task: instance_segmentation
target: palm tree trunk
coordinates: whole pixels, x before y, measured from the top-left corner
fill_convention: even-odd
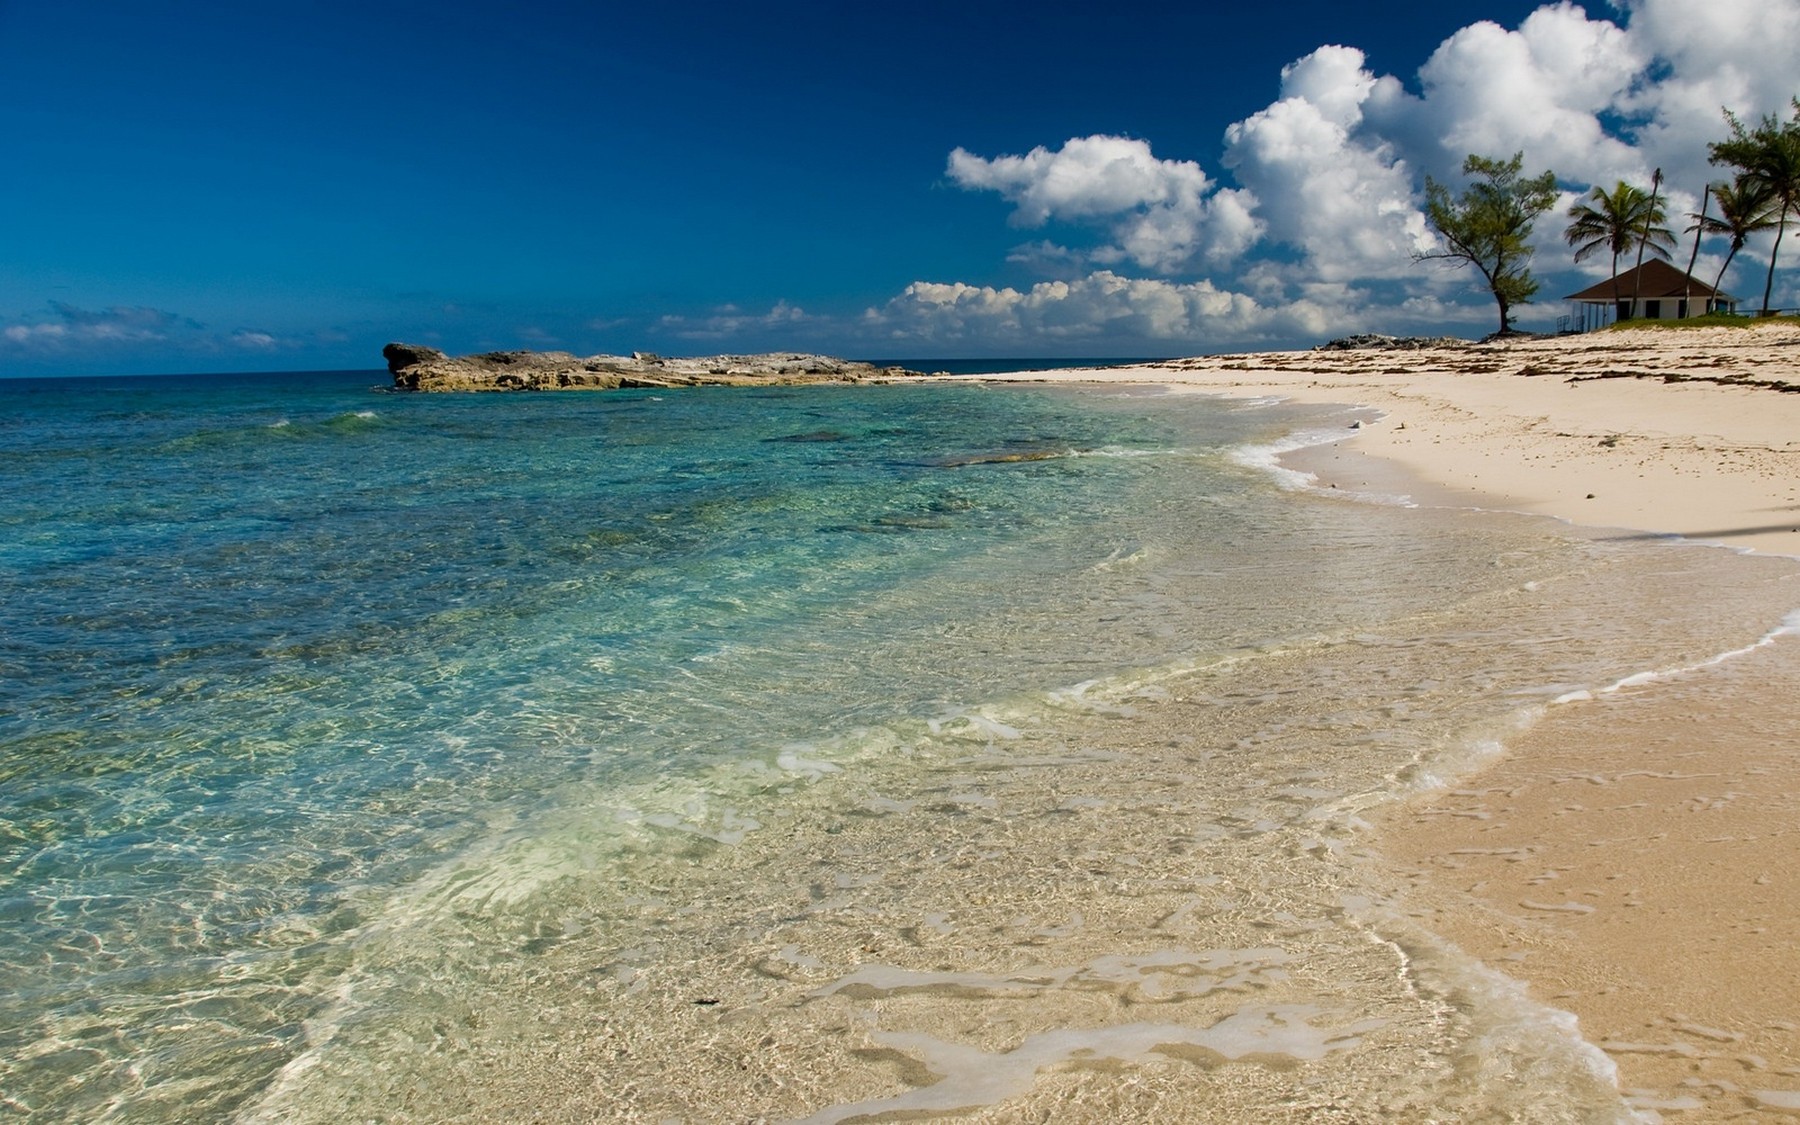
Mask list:
[[[1777,228],[1777,237],[1771,252],[1771,258],[1768,271],[1761,311],[1764,316],[1769,315],[1773,281],[1779,249],[1785,230],[1785,225],[1788,209],[1784,207]]]
[[[1620,319],[1618,315],[1619,301],[1619,292],[1617,283],[1618,273],[1617,265],[1619,253],[1616,247],[1612,251],[1611,268],[1612,291],[1614,296],[1613,305],[1615,317],[1615,323]]]
[[[1662,170],[1658,167],[1654,172],[1650,197],[1644,216],[1644,228],[1639,237],[1636,267],[1637,271],[1634,275],[1633,316],[1637,316],[1642,278],[1641,271],[1646,245],[1649,238],[1650,228],[1655,212],[1658,192],[1662,178]]]
[[[1730,247],[1728,254],[1717,275],[1713,287],[1716,293],[1722,293],[1722,280],[1739,247],[1735,244]]]
[[[1683,306],[1687,315],[1692,315],[1691,296],[1692,271],[1695,267],[1699,248],[1706,223],[1706,212],[1711,199],[1711,185],[1709,184],[1702,192],[1702,209],[1694,230],[1695,237],[1684,284]]]

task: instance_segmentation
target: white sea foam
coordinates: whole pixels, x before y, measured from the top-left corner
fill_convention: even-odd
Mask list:
[[[1557,704],[1591,700],[1597,695],[1608,695],[1627,689],[1681,676],[1719,665],[1755,652],[1768,646],[1785,636],[1800,635],[1800,608],[1786,614],[1781,621],[1752,643],[1692,663],[1633,673],[1593,692],[1582,690],[1571,692],[1554,700]]]
[[[1028,972],[1011,976],[969,972],[908,970],[886,965],[865,965],[812,993],[815,998],[841,993],[861,999],[877,999],[910,993],[957,993],[982,996],[1027,995],[1064,988],[1117,990],[1142,1002],[1166,1002],[1194,998],[1220,991],[1240,991],[1287,979],[1284,967],[1295,959],[1282,948],[1272,946],[1249,949],[1196,951],[1185,949],[1170,949],[1131,955],[1104,955],[1082,965],[1057,967],[1035,966]]]
[[[1409,496],[1350,489],[1321,488],[1316,474],[1293,468],[1282,463],[1281,458],[1287,454],[1339,442],[1360,432],[1360,428],[1351,430],[1316,428],[1297,431],[1274,442],[1240,446],[1231,451],[1230,458],[1234,463],[1268,473],[1282,487],[1291,491],[1312,491],[1378,504],[1406,507],[1418,506]],[[1358,415],[1367,413],[1359,408]]]
[[[1450,996],[1472,1016],[1472,1037],[1461,1049],[1464,1070],[1474,1086],[1513,1084],[1521,1088],[1509,1112],[1492,1114],[1498,1120],[1559,1120],[1649,1124],[1653,1119],[1636,1114],[1618,1094],[1618,1069],[1607,1053],[1582,1034],[1576,1015],[1532,999],[1527,985],[1480,962],[1436,934],[1421,929],[1411,916],[1397,912],[1390,904],[1352,898],[1344,903],[1348,916],[1394,950],[1404,965],[1404,974],[1430,994]]]
[[[1344,431],[1316,429],[1299,431],[1269,443],[1240,445],[1229,452],[1229,459],[1235,464],[1267,473],[1281,486],[1290,490],[1303,490],[1316,484],[1316,475],[1287,467],[1279,459],[1285,454],[1330,443],[1343,439]]]
[[[776,762],[778,768],[793,774],[801,775],[810,780],[816,780],[828,773],[842,772],[843,767],[835,763],[818,758],[804,756],[814,750],[809,744],[790,744],[777,755]]]
[[[1341,1027],[1320,1027],[1314,1022],[1323,1016],[1321,1009],[1303,1005],[1247,1006],[1207,1028],[1143,1022],[1108,1027],[1068,1028],[1031,1035],[1012,1050],[992,1052],[922,1033],[872,1032],[869,1038],[880,1047],[912,1058],[939,1081],[891,1097],[829,1107],[802,1119],[801,1125],[830,1125],[847,1120],[880,1117],[906,1118],[931,1113],[964,1112],[996,1104],[1029,1091],[1038,1074],[1079,1061],[1088,1068],[1104,1062],[1136,1063],[1174,1059],[1286,1059],[1295,1062],[1310,1061],[1359,1046],[1362,1036],[1380,1027],[1382,1021],[1364,1021]]]
[[[1091,569],[1093,573],[1105,573],[1137,565],[1148,561],[1151,556],[1149,549],[1137,544],[1115,548],[1107,558],[1093,565]]]

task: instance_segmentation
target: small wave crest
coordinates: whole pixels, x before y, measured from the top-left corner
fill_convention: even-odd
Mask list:
[[[1263,472],[1271,476],[1279,486],[1292,491],[1304,490],[1314,486],[1317,478],[1314,474],[1290,468],[1280,462],[1283,455],[1305,449],[1327,444],[1342,438],[1342,430],[1309,429],[1294,432],[1272,442],[1241,445],[1229,451],[1227,459],[1238,465]]]
[[[1782,637],[1800,635],[1800,608],[1785,614],[1781,621],[1752,643],[1691,663],[1633,673],[1597,690],[1583,689],[1569,692],[1556,698],[1552,703],[1560,704],[1591,700],[1597,696],[1613,694],[1623,690],[1685,675],[1722,664],[1757,651],[1774,643]]]
[[[385,424],[377,411],[357,410],[317,419],[298,419],[282,417],[267,421],[247,422],[241,425],[200,430],[170,440],[162,447],[172,452],[181,452],[252,445],[270,441],[290,442],[316,438],[361,434],[381,428]]]
[[[1287,454],[1334,443],[1344,439],[1345,433],[1342,429],[1303,429],[1273,442],[1238,446],[1227,455],[1232,462],[1270,475],[1280,487],[1290,491],[1309,491],[1347,497],[1365,502],[1404,507],[1416,507],[1415,503],[1409,496],[1371,492],[1337,490],[1335,485],[1328,490],[1321,487],[1315,474],[1283,464],[1281,458]]]

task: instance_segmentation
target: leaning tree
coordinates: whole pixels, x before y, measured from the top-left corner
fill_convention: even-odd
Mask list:
[[[1687,229],[1728,238],[1728,252],[1717,274],[1713,287],[1715,291],[1722,291],[1723,278],[1736,254],[1743,248],[1749,235],[1777,227],[1774,197],[1765,184],[1750,182],[1740,176],[1735,182],[1710,185],[1710,196],[1720,207],[1720,215],[1716,217],[1703,213],[1690,216],[1697,220],[1696,226]]]
[[[1738,168],[1738,187],[1763,189],[1768,193],[1775,218],[1776,239],[1772,248],[1761,312],[1768,316],[1777,259],[1789,215],[1800,215],[1800,97],[1792,100],[1794,114],[1788,122],[1782,122],[1774,115],[1766,115],[1758,126],[1750,128],[1728,110],[1725,115],[1732,134],[1729,140],[1708,144],[1710,162]]]
[[[1463,175],[1475,178],[1454,198],[1447,187],[1426,176],[1425,216],[1442,239],[1443,248],[1413,254],[1413,261],[1443,260],[1459,268],[1472,265],[1480,272],[1499,307],[1501,334],[1512,331],[1511,310],[1514,305],[1527,303],[1540,287],[1527,268],[1533,249],[1527,242],[1536,218],[1553,207],[1556,197],[1554,173],[1547,171],[1535,177],[1522,178],[1523,152],[1505,160],[1469,154],[1462,167]]]

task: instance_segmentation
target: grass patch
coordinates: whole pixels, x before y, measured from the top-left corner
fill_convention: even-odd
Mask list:
[[[1604,331],[1643,329],[1663,330],[1677,332],[1685,329],[1717,327],[1748,329],[1767,324],[1800,325],[1800,315],[1783,315],[1767,317],[1741,315],[1718,312],[1676,320],[1638,318],[1621,321],[1607,327]]]

